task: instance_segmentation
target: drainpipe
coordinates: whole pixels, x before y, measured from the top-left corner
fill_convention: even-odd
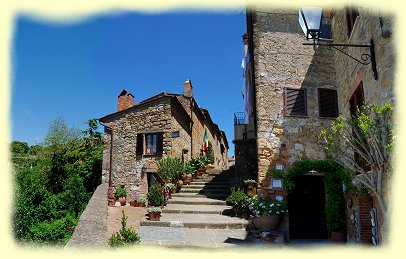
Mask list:
[[[108,202],[108,206],[114,206],[115,202],[115,190],[112,186],[112,164],[113,140],[113,131],[111,127],[107,126],[104,124],[99,120],[99,123],[107,129],[110,133],[111,138],[110,143],[110,147],[109,166],[109,175],[108,190],[107,194]]]
[[[191,158],[193,158],[193,124],[194,126],[193,117],[193,97],[191,97],[190,100],[190,110],[191,126],[191,148],[190,150]]]

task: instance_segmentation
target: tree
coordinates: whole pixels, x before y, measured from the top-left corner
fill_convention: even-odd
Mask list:
[[[26,142],[16,141],[12,141],[11,146],[11,152],[13,156],[23,156],[27,155],[30,149],[27,143]]]
[[[383,185],[384,179],[389,179],[392,171],[391,162],[391,158],[394,141],[393,127],[391,119],[393,108],[389,102],[381,106],[376,104],[363,106],[358,110],[356,114],[347,119],[340,116],[334,122],[329,131],[323,130],[321,136],[327,144],[325,149],[326,155],[350,170],[353,174],[353,179],[361,184],[377,199],[379,208],[382,213],[384,222],[381,226],[382,237],[384,238],[388,223],[387,202],[384,198],[383,193]],[[354,151],[360,156],[366,165],[361,165],[354,155]]]

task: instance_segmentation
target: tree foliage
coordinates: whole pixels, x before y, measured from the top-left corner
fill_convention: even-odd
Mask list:
[[[353,172],[354,181],[362,184],[378,201],[379,208],[384,216],[384,222],[381,226],[384,233],[386,229],[387,219],[387,203],[383,196],[383,180],[389,178],[392,171],[391,166],[391,162],[394,139],[393,125],[391,120],[393,108],[389,102],[381,106],[376,104],[363,105],[354,115],[347,119],[339,116],[332,125],[330,130],[322,130],[321,137],[325,140],[326,146],[326,155],[339,163]],[[357,153],[365,165],[363,165],[355,158],[354,153]]]
[[[11,150],[15,183],[15,207],[13,217],[13,227],[15,238],[22,242],[32,242],[44,244],[65,244],[70,238],[80,216],[90,198],[92,193],[101,182],[102,146],[101,134],[97,130],[97,120],[93,119],[88,122],[89,129],[82,131],[75,129],[69,128],[64,120],[60,118],[51,123],[44,143],[29,147],[25,142],[14,141],[11,145]],[[26,158],[21,158],[21,154],[26,154]]]

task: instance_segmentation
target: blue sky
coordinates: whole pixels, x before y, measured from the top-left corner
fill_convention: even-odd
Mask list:
[[[191,79],[195,98],[200,106],[209,110],[212,118],[227,135],[230,146],[229,155],[233,155],[233,112],[243,111],[243,103],[241,93],[243,82],[241,63],[243,49],[242,36],[246,29],[245,12],[237,9],[233,12],[222,13],[198,12],[184,12],[156,14],[146,14],[131,12],[125,12],[117,14],[102,14],[94,16],[83,22],[66,25],[54,23],[35,21],[25,16],[16,16],[13,39],[12,66],[13,71],[11,115],[12,129],[12,139],[26,142],[30,145],[42,142],[46,135],[50,122],[59,117],[63,117],[70,126],[83,129],[88,118],[100,118],[117,110],[117,96],[124,87],[135,96],[135,103],[161,92],[183,93],[183,82],[187,79]]]

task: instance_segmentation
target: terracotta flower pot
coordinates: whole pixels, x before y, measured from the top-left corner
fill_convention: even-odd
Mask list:
[[[256,195],[256,186],[254,185],[248,185],[247,188],[247,195],[250,197],[252,197]]]
[[[345,243],[346,241],[346,236],[345,232],[340,232],[332,231],[330,232],[331,234],[331,240],[336,243]]]
[[[139,202],[131,201],[130,204],[130,206],[135,207],[143,207],[144,204]]]
[[[185,184],[189,184],[192,180],[192,174],[186,174],[184,179],[183,180],[184,185]]]
[[[262,216],[253,218],[253,223],[257,229],[258,230],[260,231],[275,230],[277,229],[281,218],[281,216],[277,215],[264,215]]]
[[[197,173],[198,171],[198,175],[200,175],[200,176],[204,174],[206,172],[206,168],[200,167],[199,169],[198,167]]]
[[[125,206],[126,204],[126,197],[119,197],[118,200],[121,204],[121,206]]]
[[[159,221],[161,216],[161,212],[149,212],[149,220],[154,221]]]

